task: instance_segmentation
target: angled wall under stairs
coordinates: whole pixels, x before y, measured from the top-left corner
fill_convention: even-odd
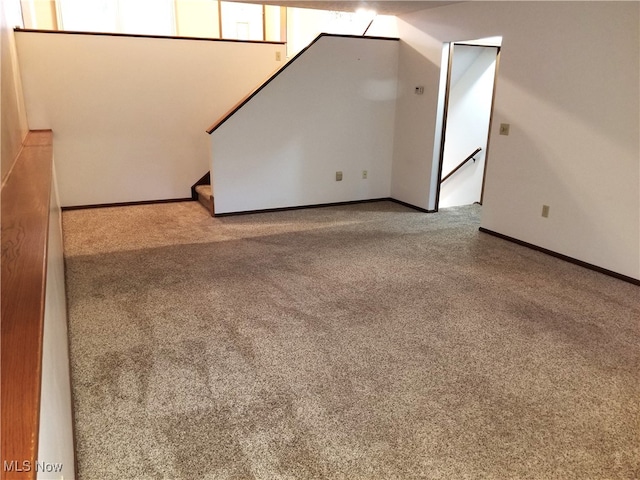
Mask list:
[[[216,198],[215,214],[383,198],[390,197],[391,186],[394,125],[399,43],[396,39],[321,34],[311,45],[292,60],[269,81],[211,127],[212,171],[216,172],[212,183]],[[336,181],[339,171],[343,180]]]

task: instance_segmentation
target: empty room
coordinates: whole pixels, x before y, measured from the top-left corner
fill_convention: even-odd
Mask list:
[[[5,0],[2,13],[2,479],[453,479],[630,479],[640,477],[640,6],[639,2],[325,1],[109,0]]]

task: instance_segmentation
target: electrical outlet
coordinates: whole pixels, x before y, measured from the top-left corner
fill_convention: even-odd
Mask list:
[[[275,57],[276,61],[281,61],[281,52],[277,51],[275,54]]]
[[[363,179],[367,179],[368,175],[368,174],[367,170],[363,170],[362,173],[362,177]]]
[[[501,124],[500,125],[499,134],[502,135],[508,136],[510,131],[510,124],[503,123]]]
[[[543,205],[542,210],[542,217],[547,218],[549,217],[549,213],[550,207],[547,205]]]
[[[341,171],[337,171],[336,174],[336,181],[342,181],[343,177],[343,172]]]
[[[417,95],[422,95],[424,92],[424,86],[416,86],[414,92]]]

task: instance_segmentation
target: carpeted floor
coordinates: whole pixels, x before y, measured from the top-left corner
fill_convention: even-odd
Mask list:
[[[169,479],[632,479],[640,476],[640,288],[478,232],[480,206],[459,207],[428,215],[388,202],[211,219],[199,204],[185,203],[64,212],[64,227],[79,475],[82,480]]]

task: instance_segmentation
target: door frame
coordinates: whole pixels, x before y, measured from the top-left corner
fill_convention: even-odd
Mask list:
[[[440,130],[440,141],[438,157],[438,164],[436,182],[435,202],[433,212],[439,211],[439,205],[442,173],[444,158],[446,133],[451,85],[451,75],[455,46],[469,46],[485,48],[496,48],[496,57],[489,120],[489,124],[487,136],[487,142],[484,154],[484,163],[483,176],[481,189],[480,206],[483,203],[488,160],[491,134],[492,129],[498,76],[501,53],[501,46],[497,45],[484,45],[480,43],[463,42],[444,42],[443,49],[448,47],[448,57],[446,67],[446,83],[443,95],[444,99]]]

